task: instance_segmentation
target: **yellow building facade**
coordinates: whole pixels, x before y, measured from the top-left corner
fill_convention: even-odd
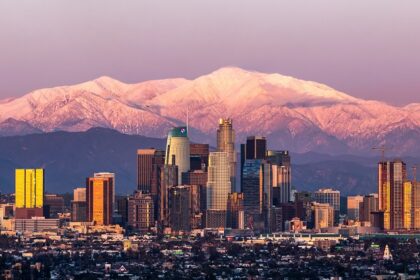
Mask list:
[[[17,208],[38,208],[43,207],[44,201],[44,169],[15,169],[15,204]]]

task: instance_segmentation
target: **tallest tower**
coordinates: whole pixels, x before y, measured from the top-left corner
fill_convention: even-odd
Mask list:
[[[236,163],[235,140],[235,132],[232,125],[232,119],[225,119],[221,118],[219,121],[219,127],[217,131],[217,150],[220,152],[226,152],[228,156],[229,166],[230,171],[231,189],[232,193],[236,191]]]

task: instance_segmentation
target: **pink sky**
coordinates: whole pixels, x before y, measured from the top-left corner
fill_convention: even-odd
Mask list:
[[[0,1],[0,98],[22,95],[33,89],[80,82],[104,75],[108,75],[126,82],[137,82],[150,79],[177,77],[193,78],[227,65],[265,72],[275,72],[324,83],[357,97],[380,100],[399,105],[420,101],[420,1],[334,1],[283,1],[279,0],[261,1],[232,0],[122,1],[93,0],[83,1],[29,0],[25,1]]]

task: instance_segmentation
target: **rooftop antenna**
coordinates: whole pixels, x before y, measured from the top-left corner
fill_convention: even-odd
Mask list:
[[[414,186],[416,183],[416,181],[417,177],[416,179],[417,164],[415,164],[412,166],[413,178]]]
[[[187,106],[187,110],[186,121],[187,134],[188,136],[189,128],[189,106]]]

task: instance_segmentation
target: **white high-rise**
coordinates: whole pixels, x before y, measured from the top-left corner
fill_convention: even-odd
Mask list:
[[[210,152],[209,157],[208,175],[207,188],[207,210],[227,210],[227,201],[228,195],[231,191],[230,173],[229,164],[229,160],[227,152]]]
[[[229,161],[232,193],[236,191],[236,165],[237,159],[236,161],[235,140],[235,131],[233,130],[232,119],[225,119],[221,118],[219,121],[219,127],[217,131],[217,152],[227,152]]]
[[[176,127],[171,129],[168,135],[166,148],[165,163],[167,165],[174,165],[178,166],[178,184],[181,185],[182,179],[182,173],[190,171],[190,141],[189,143],[187,128],[185,127]]]
[[[209,159],[207,189],[207,222],[206,220],[207,227],[226,227],[226,216],[228,196],[231,191],[231,181],[228,152],[210,152]]]

